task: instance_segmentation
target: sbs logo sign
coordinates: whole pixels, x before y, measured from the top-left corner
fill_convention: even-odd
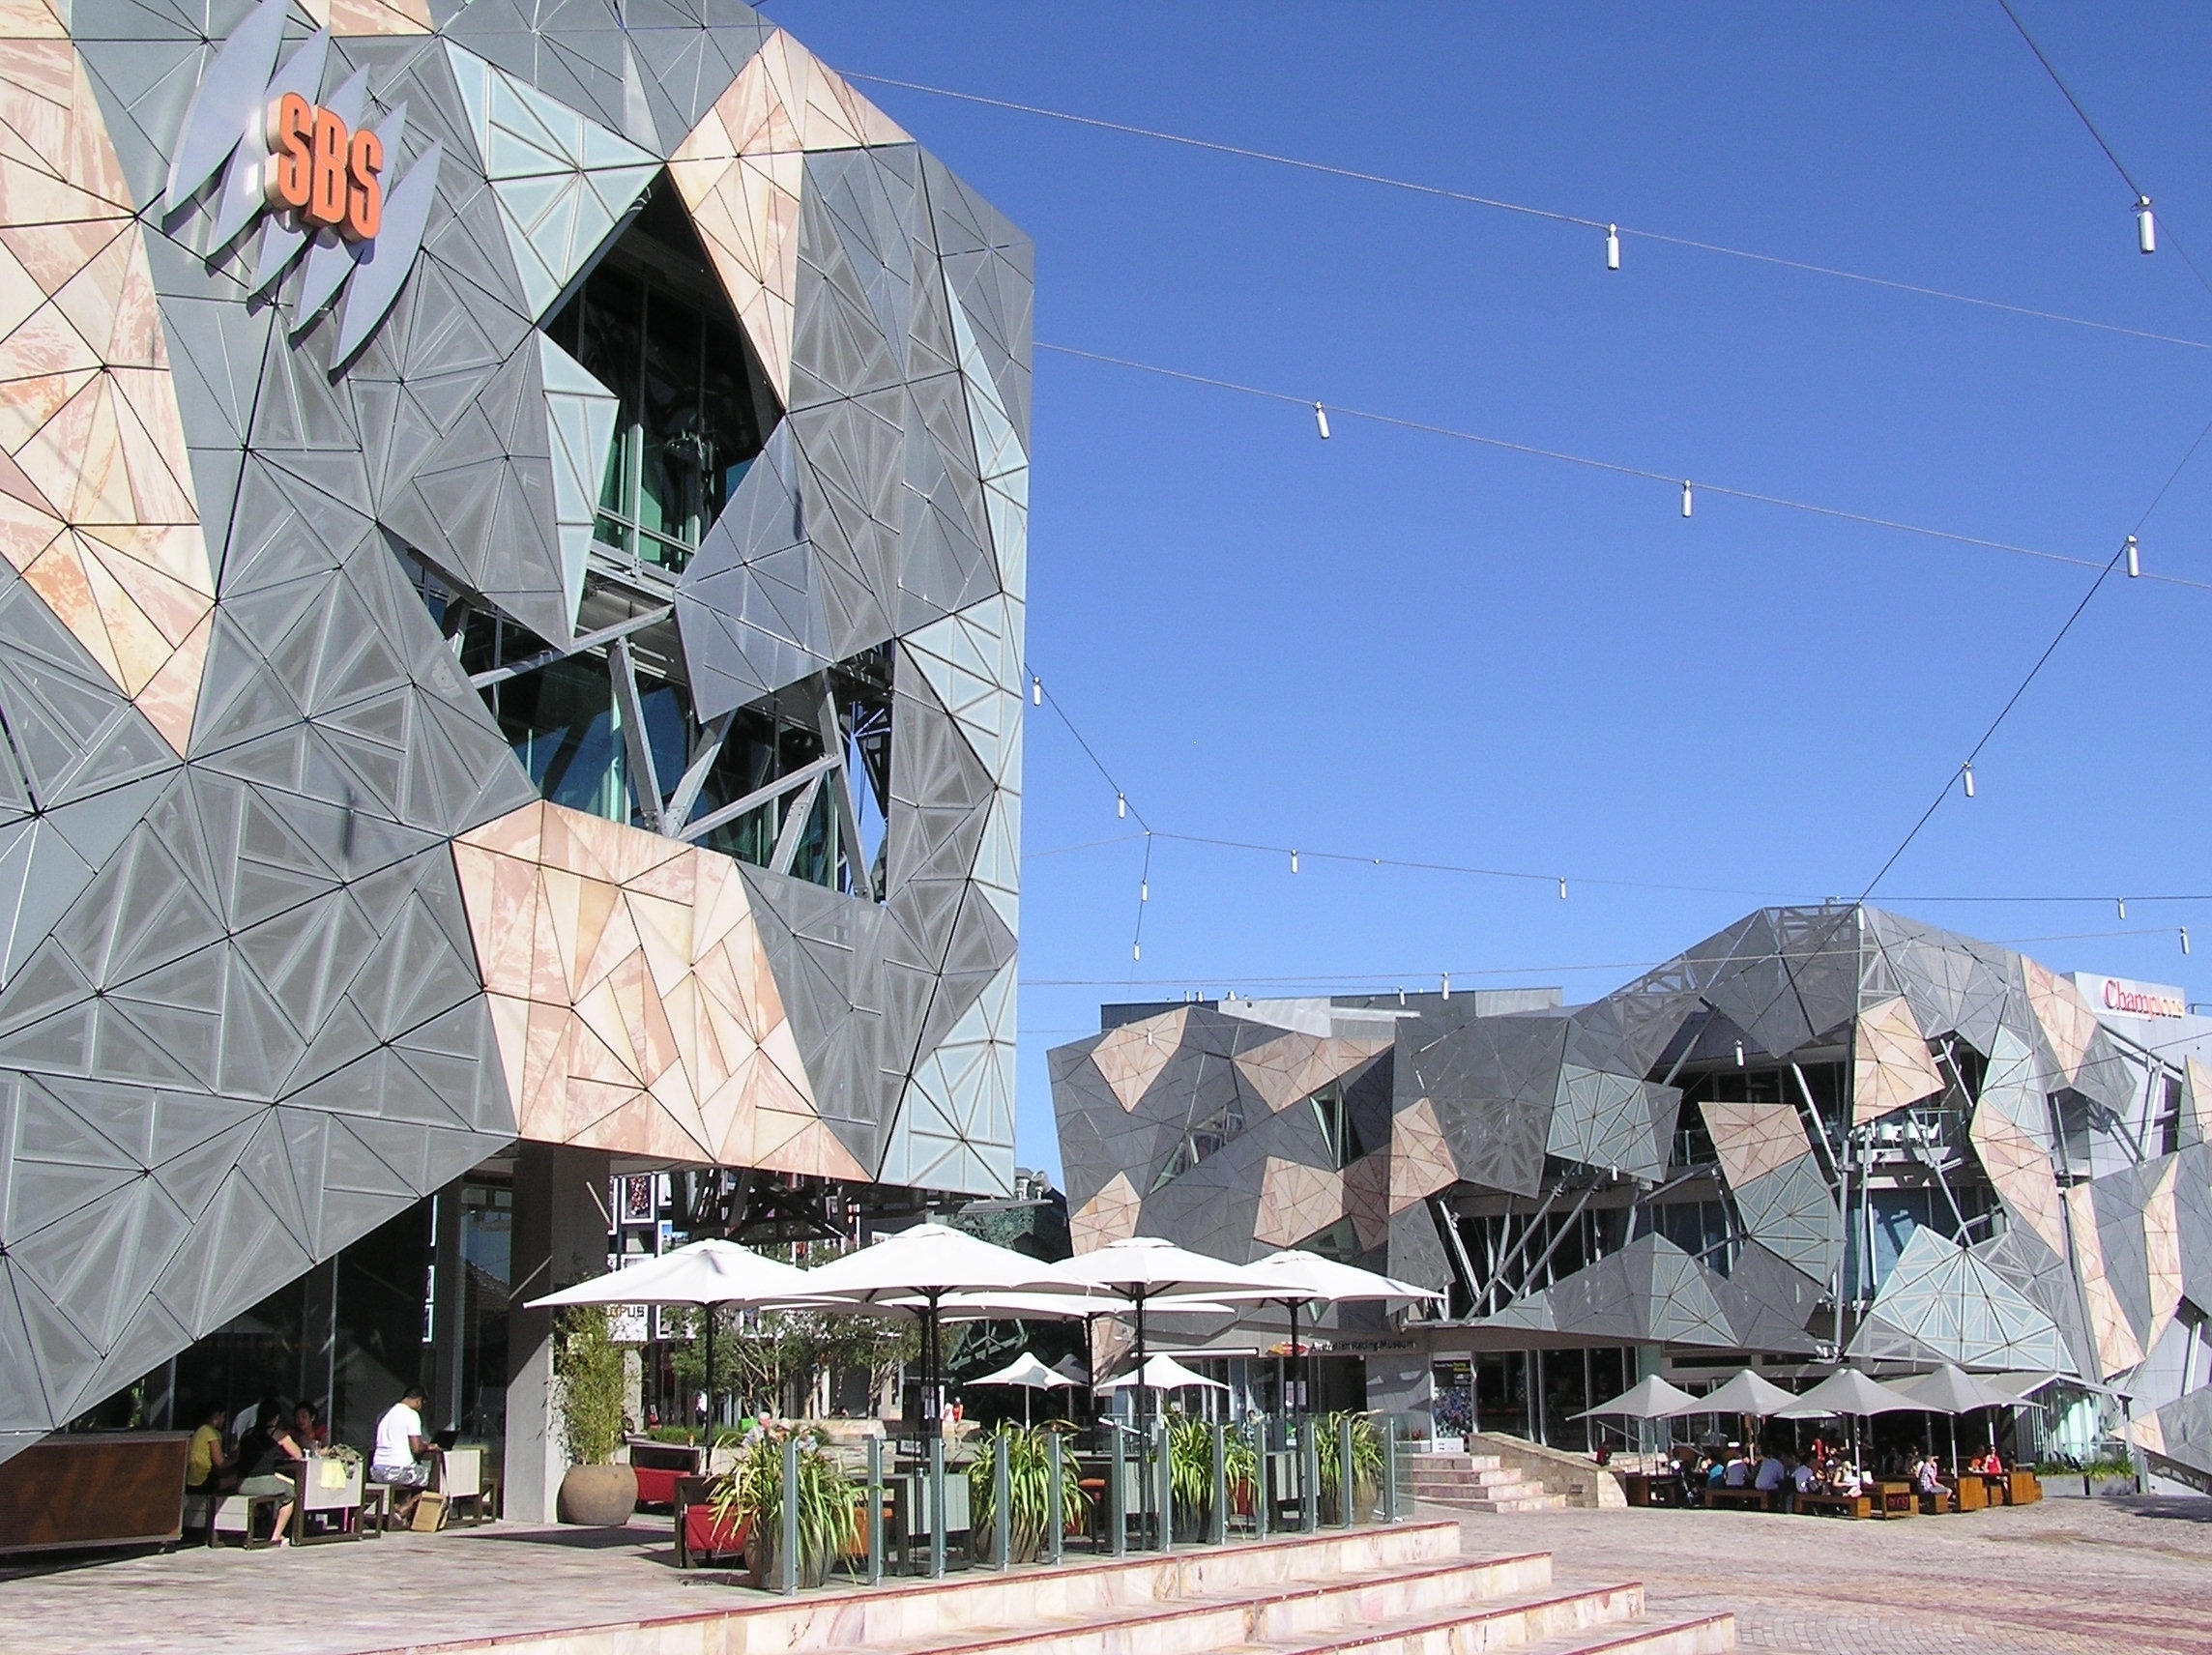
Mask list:
[[[268,105],[264,135],[269,154],[263,173],[263,193],[270,207],[297,211],[307,224],[337,230],[347,241],[360,242],[375,238],[382,220],[384,147],[380,136],[369,128],[349,131],[344,118],[330,108],[311,104],[298,92],[284,92]]]

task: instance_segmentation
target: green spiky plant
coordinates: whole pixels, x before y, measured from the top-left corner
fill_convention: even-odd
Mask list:
[[[1205,1420],[1187,1419],[1172,1422],[1168,1428],[1170,1489],[1177,1531],[1195,1538],[1209,1518],[1213,1499],[1212,1426]],[[1230,1510],[1237,1512],[1250,1511],[1256,1495],[1259,1465],[1256,1449],[1238,1433],[1229,1432],[1224,1440],[1224,1470]]]
[[[779,1585],[783,1533],[783,1444],[788,1438],[797,1437],[798,1580],[802,1586],[820,1584],[831,1563],[852,1548],[860,1495],[819,1431],[773,1420],[761,1422],[746,1434],[732,1470],[715,1479],[710,1501],[714,1528],[721,1529],[740,1520],[749,1524],[744,1553],[763,1587]]]
[[[1051,1531],[1050,1437],[1058,1428],[1051,1425],[1022,1426],[1004,1422],[975,1443],[975,1457],[968,1467],[972,1532],[981,1547],[996,1549],[996,1460],[999,1443],[1005,1442],[1008,1456],[1008,1527],[1010,1561],[1033,1562]],[[1071,1455],[1063,1457],[1060,1520],[1063,1529],[1081,1526],[1088,1515],[1089,1499],[1080,1488]]]
[[[1341,1522],[1343,1466],[1342,1431],[1345,1420],[1352,1421],[1353,1509],[1355,1521],[1373,1512],[1385,1469],[1382,1429],[1373,1417],[1339,1411],[1317,1416],[1309,1427],[1315,1432],[1319,1472],[1318,1489],[1322,1519],[1325,1522]]]

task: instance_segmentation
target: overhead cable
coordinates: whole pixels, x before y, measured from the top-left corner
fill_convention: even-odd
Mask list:
[[[1608,268],[1618,269],[1620,241],[1630,238],[2019,316],[2197,350],[2212,350],[2212,340],[2171,334],[1945,289],[1564,212],[1234,144],[888,76],[842,72],[847,78],[1296,169],[1605,233]]]
[[[1589,456],[1331,401],[1321,404],[1309,396],[1100,352],[1039,340],[1037,350],[1290,405],[1324,407],[1341,417],[1666,485],[1681,491],[1684,517],[1690,516],[1691,483],[1671,472]],[[2091,559],[1710,481],[1700,478],[1694,488],[1713,495],[1941,541],[2095,570],[2106,566]],[[2141,578],[2211,592],[2212,583],[2147,569]]]

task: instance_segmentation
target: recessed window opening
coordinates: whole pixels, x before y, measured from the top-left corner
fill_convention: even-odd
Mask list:
[[[683,569],[760,452],[782,411],[675,189],[663,176],[650,190],[645,206],[562,309],[546,324],[545,333],[620,398],[620,408],[603,479],[594,538],[619,562],[674,576]]]

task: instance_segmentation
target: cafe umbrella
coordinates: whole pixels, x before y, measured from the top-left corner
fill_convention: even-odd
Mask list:
[[[1613,1417],[1632,1418],[1639,1422],[1639,1453],[1643,1452],[1642,1425],[1645,1422],[1668,1418],[1697,1408],[1700,1401],[1656,1374],[1646,1377],[1626,1392],[1606,1403],[1570,1416],[1577,1418]]]
[[[584,1305],[674,1305],[699,1309],[704,1318],[704,1379],[711,1433],[714,1423],[713,1346],[715,1311],[730,1306],[755,1308],[769,1303],[785,1304],[807,1292],[809,1273],[724,1239],[711,1238],[693,1242],[528,1302],[527,1309],[557,1308]]]
[[[922,1319],[923,1435],[941,1435],[945,1381],[939,1328],[946,1298],[966,1299],[978,1318],[990,1314],[977,1300],[990,1293],[1019,1293],[1030,1301],[1080,1298],[1082,1291],[1053,1274],[1051,1265],[941,1224],[923,1223],[887,1235],[806,1272],[796,1296],[801,1305],[911,1311]]]
[[[1980,1409],[2030,1406],[1999,1387],[1968,1375],[1954,1365],[1947,1364],[1929,1373],[1897,1381],[1892,1388],[1915,1400],[1928,1412],[1949,1415],[1950,1463],[1954,1476],[1958,1473],[1956,1415]],[[1994,1443],[1994,1418],[1991,1435]]]
[[[1857,1419],[1896,1411],[1925,1411],[1920,1402],[1876,1380],[1856,1369],[1842,1368],[1776,1412],[1778,1417],[1800,1419],[1838,1417],[1849,1421],[1853,1466],[1860,1465]]]
[[[1298,1358],[1298,1316],[1301,1306],[1357,1302],[1400,1304],[1445,1300],[1446,1295],[1298,1249],[1287,1249],[1272,1253],[1245,1267],[1252,1277],[1272,1289],[1267,1301],[1284,1304],[1290,1317],[1290,1357]],[[1311,1375],[1309,1362],[1303,1375],[1310,1403]]]
[[[1005,1367],[988,1375],[965,1382],[970,1385],[1016,1386],[1023,1391],[1025,1428],[1031,1424],[1031,1404],[1033,1393],[1038,1390],[1078,1386],[1084,1383],[1045,1364],[1031,1352],[1024,1351]]]

